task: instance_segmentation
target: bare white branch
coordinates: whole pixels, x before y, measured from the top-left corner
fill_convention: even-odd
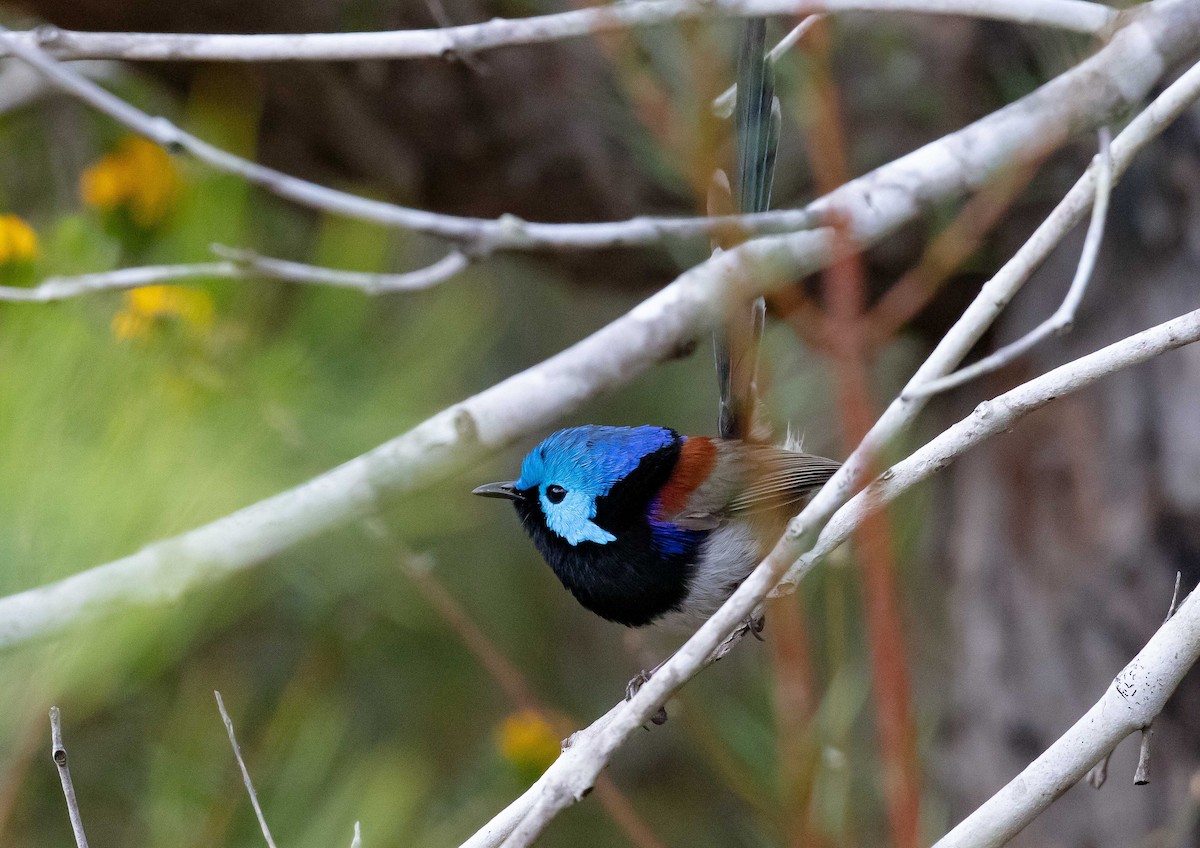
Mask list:
[[[135,267],[73,276],[51,277],[32,287],[0,286],[0,302],[48,303],[105,291],[124,290],[153,285],[177,284],[188,280],[269,278],[286,282],[356,289],[372,295],[427,289],[446,281],[467,267],[469,260],[461,251],[453,251],[428,267],[401,273],[382,273],[347,271],[263,256],[251,250],[212,245],[213,251],[227,259],[217,262]]]
[[[914,421],[928,400],[918,391],[921,386],[948,373],[965,357],[1036,269],[1094,203],[1098,182],[1098,163],[1092,165],[1015,255],[983,286],[979,294],[945,336],[830,481],[816,495],[792,532],[809,540],[867,476],[879,450]],[[1169,86],[1116,137],[1110,150],[1114,179],[1123,173],[1135,156],[1200,96],[1200,63]],[[782,580],[781,591],[791,590],[801,574],[797,567]]]
[[[372,513],[382,498],[424,487],[570,412],[585,401],[630,380],[659,361],[678,355],[692,338],[715,325],[728,308],[820,268],[830,258],[831,234],[821,230],[753,240],[706,260],[618,320],[556,356],[439,413],[408,432],[312,480],[177,537],[156,542],[138,552],[47,585],[0,599],[0,648],[45,635],[116,606],[169,603],[196,586],[252,566],[290,546],[343,523]],[[1028,154],[1030,140],[1053,145],[1069,130],[1106,123],[1111,112],[1138,102],[1170,63],[1200,45],[1200,5],[1190,0],[1155,0],[1095,56],[1014,104],[846,185],[809,207],[817,214],[835,208],[861,245],[872,244],[929,206],[983,184],[994,171]],[[917,377],[951,369],[984,326],[974,306],[973,324],[959,326]],[[865,444],[854,456],[872,456],[886,434],[909,420],[917,405],[897,401],[874,431],[879,441]],[[1174,85],[1147,110],[1162,121],[1179,103],[1179,90]],[[808,510],[789,538],[811,541],[807,528],[819,529],[825,519]],[[814,503],[839,505],[851,489],[843,472],[843,489],[827,487]]]
[[[1152,754],[1152,741],[1154,733],[1154,718],[1150,723],[1142,728],[1140,736],[1139,755],[1134,777],[1134,785],[1147,785],[1150,780],[1150,770]],[[1172,596],[1164,622],[1170,621],[1177,610],[1180,596],[1182,573],[1177,571]]]
[[[267,191],[304,206],[386,226],[414,231],[467,244],[475,256],[497,250],[584,249],[653,244],[672,239],[693,238],[735,228],[747,233],[784,232],[810,227],[814,216],[802,209],[717,218],[661,218],[645,216],[624,221],[588,224],[551,224],[527,222],[509,214],[493,220],[454,216],[405,207],[360,196],[306,181],[238,156],[190,134],[163,117],[149,115],[62,64],[41,49],[18,40],[15,33],[0,27],[0,49],[6,48],[41,74],[49,83],[137,133],[171,150],[185,152],[216,170],[233,174]]]
[[[89,848],[84,830],[71,776],[68,767],[67,754],[63,740],[60,711],[57,706],[52,706],[49,713],[52,735],[52,756],[58,771],[77,848]]]
[[[1053,335],[1066,333],[1073,327],[1076,314],[1092,276],[1103,238],[1113,179],[1110,132],[1106,126],[1099,131],[1099,152],[1094,160],[1098,173],[1092,213],[1078,265],[1070,287],[1064,301],[1052,315],[1027,334],[971,365],[938,379],[929,381],[911,391],[908,396],[931,396],[951,389],[1008,365],[1044,339]]]
[[[212,245],[213,252],[227,259],[244,271],[262,276],[292,283],[326,285],[361,290],[368,294],[380,294],[427,289],[446,281],[467,268],[470,261],[465,253],[454,249],[441,259],[424,268],[402,273],[381,273],[346,271],[264,256],[251,250]]]
[[[935,844],[934,848],[990,848],[1003,845],[1088,772],[1094,763],[1105,757],[1123,738],[1148,725],[1158,715],[1186,672],[1200,659],[1200,593],[1193,592],[1183,603],[1175,616],[1163,624],[1143,649],[1116,678],[1100,700],[1056,742],[1006,786]]]
[[[879,487],[893,484],[910,461],[924,461],[926,470],[942,467],[952,457],[915,455],[883,476],[882,481],[834,513],[852,491],[853,482],[869,468],[877,451],[915,417],[922,405],[920,399],[910,400],[903,395],[892,404],[843,467],[792,524],[780,546],[789,545],[793,551],[805,550],[818,529],[825,527],[812,550],[794,562],[776,590],[789,592],[819,560],[849,535],[847,520],[856,525],[855,510],[862,510],[870,497],[880,497]],[[912,379],[910,388],[935,375],[947,373],[963,357],[1032,271],[1092,204],[1096,177],[1089,171],[1020,251],[982,291],[979,296]],[[716,646],[731,635],[762,597],[778,575],[777,549],[744,585],[751,597],[727,612],[742,593],[741,589],[666,666],[672,669],[689,650],[690,665],[677,682],[650,681],[637,696],[650,699],[634,717],[635,726],[649,717],[675,688],[702,667]],[[478,848],[501,844],[512,829],[520,827],[522,832],[512,832],[514,845],[527,844],[561,805],[570,801],[561,784],[536,792],[536,784],[466,844]],[[1117,154],[1119,169],[1200,94],[1200,65],[1184,74],[1132,122],[1121,136]],[[623,707],[619,705],[576,738],[587,738],[585,734],[610,734],[610,726]],[[724,619],[720,638],[712,637],[694,644],[719,617]],[[1174,325],[1155,329],[1161,340],[1173,345]],[[770,571],[763,588],[754,584],[763,570]],[[989,416],[992,406],[981,406],[979,412]]]
[[[532,788],[499,817],[500,825],[495,821],[465,844],[474,848],[502,844],[507,848],[529,845],[556,814],[585,795],[618,746],[649,719],[676,690],[708,664],[725,639],[735,632],[767,595],[797,557],[797,539],[790,528],[774,549],[729,599],[627,702],[618,705],[594,725],[573,735],[571,745]],[[975,411],[890,469],[838,510],[824,527],[814,547],[801,555],[794,570],[800,579],[849,537],[870,512],[889,502],[949,464],[968,449],[1012,427],[1021,418],[1057,398],[1090,385],[1105,376],[1200,339],[1200,309],[1130,337],[1056,369],[978,406]],[[1085,763],[1075,782],[1102,755],[1104,748]],[[514,827],[506,839],[503,831],[510,823]]]
[[[1031,24],[1090,34],[1101,33],[1115,21],[1118,12],[1101,4],[1079,0],[704,0],[635,0],[522,19],[497,18],[481,23],[435,29],[381,32],[239,35],[235,34],[121,33],[92,33],[45,27],[18,34],[23,45],[44,48],[60,59],[109,58],[139,61],[340,61],[366,59],[454,58],[504,46],[536,44],[637,27],[653,26],[678,21],[732,17],[800,16],[813,13],[876,12],[911,12],[941,15],[961,15]]]
[[[583,249],[652,244],[666,240],[708,236],[735,228],[746,234],[789,232],[814,225],[814,216],[807,210],[786,210],[717,218],[667,218],[639,217],[627,221],[592,224],[551,224],[527,222],[510,215],[493,220],[445,215],[370,199],[312,183],[239,157],[186,132],[163,117],[149,115],[57,62],[33,39],[0,27],[0,46],[42,74],[48,82],[136,132],[169,149],[185,151],[210,167],[240,176],[248,182],[293,202],[344,216],[423,233],[467,244],[477,256],[497,250]],[[1014,20],[1036,20],[1040,9],[1057,9],[1054,15],[1065,21],[1092,20],[1091,32],[1114,23],[1113,11],[1099,4],[1074,0],[1010,3],[981,0],[906,0],[900,3],[877,4],[896,9],[982,14],[989,8]],[[633,3],[567,13],[609,18],[637,5]],[[706,11],[711,4],[697,4],[687,0],[652,0]],[[338,38],[365,34],[301,35],[305,38]],[[275,36],[210,36],[214,38],[270,38]],[[1124,101],[1128,90],[1108,93]],[[813,11],[826,10],[830,1],[815,5]],[[1050,138],[1061,137],[1064,130],[1061,126]],[[427,33],[446,33],[452,30],[432,30]],[[789,13],[805,11],[794,6]]]
[[[836,474],[812,500],[803,525],[794,531],[809,540],[866,476],[880,449],[910,424],[923,409],[927,399],[918,390],[924,384],[950,372],[971,349],[1037,267],[1094,204],[1098,181],[1094,163],[1017,253],[983,287],[976,298],[917,371],[899,397],[892,402]],[[1153,103],[1135,118],[1112,145],[1112,167],[1118,176],[1127,168],[1133,157],[1200,95],[1200,66],[1195,66],[1164,91]],[[781,591],[789,591],[801,576],[796,567],[782,580]]]
[[[354,825],[354,832],[350,848],[362,848],[362,843],[360,822],[356,821]]]
[[[123,290],[152,285],[181,283],[185,281],[209,278],[224,278],[241,279],[251,276],[233,262],[211,262],[184,264],[134,267],[80,275],[51,277],[32,287],[0,286],[0,302],[48,303],[104,291]]]
[[[57,93],[57,89],[47,83],[43,77],[31,68],[19,62],[13,61],[0,62],[0,115],[6,114],[36,102],[48,95]],[[73,69],[85,77],[108,82],[118,78],[123,67],[120,63],[111,61],[81,61],[73,65]]]
[[[225,726],[235,758],[239,768],[262,833],[269,848],[277,848],[267,824],[237,741],[232,721],[226,709],[219,691],[213,690],[220,714]],[[356,822],[356,838],[358,832]]]

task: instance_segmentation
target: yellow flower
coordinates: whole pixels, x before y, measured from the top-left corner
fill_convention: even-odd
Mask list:
[[[125,301],[125,307],[112,318],[112,332],[121,341],[147,337],[157,322],[163,322],[176,319],[188,330],[201,335],[211,328],[214,320],[214,310],[211,298],[204,290],[175,286],[147,286],[127,291]]]
[[[80,193],[84,203],[107,213],[122,208],[127,210],[135,223],[147,228],[159,222],[172,208],[178,195],[180,180],[171,158],[163,148],[139,136],[126,136],[115,151],[103,157],[81,174]]]
[[[535,773],[539,775],[557,759],[561,749],[560,741],[550,724],[539,712],[527,710],[509,715],[497,729],[497,744],[502,757],[523,772]]]
[[[12,262],[29,262],[35,259],[38,253],[38,241],[35,231],[22,219],[15,215],[0,215],[0,264]]]

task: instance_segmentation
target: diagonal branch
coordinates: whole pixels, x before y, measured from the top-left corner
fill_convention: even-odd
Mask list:
[[[1091,204],[1096,182],[1085,175],[1021,250],[981,292],[979,296],[914,377],[910,387],[931,375],[948,372],[971,347],[1031,272]],[[868,467],[876,450],[915,417],[922,403],[905,400],[903,395],[894,402],[843,467],[843,488],[839,490],[837,475],[791,524],[781,546],[790,544],[792,551],[804,550],[814,529],[826,526],[813,549],[791,566],[775,592],[789,592],[817,562],[850,534],[854,526],[838,528],[837,522],[863,508],[869,493],[862,493],[839,511],[856,473],[854,463]],[[1118,138],[1115,154],[1118,169],[1123,169],[1131,157],[1200,94],[1200,66],[1195,66],[1164,91]],[[478,848],[497,845],[524,820],[528,838],[543,826],[556,797],[562,799],[563,789],[559,786],[547,796],[531,789],[513,803],[466,844]],[[891,485],[900,469],[915,460],[923,460],[927,471],[943,466],[952,456],[923,456],[921,451],[883,476],[874,488]],[[693,667],[658,700],[664,699],[714,656],[711,639],[692,650]],[[763,596],[753,589],[751,599],[727,614],[722,631],[730,639],[743,618]],[[611,734],[608,729],[623,708],[620,704],[585,731],[587,735]],[[761,583],[763,595],[778,577],[776,562]],[[1169,326],[1160,340],[1174,345],[1175,326]],[[642,721],[657,708],[652,701],[640,713]],[[990,418],[992,405],[981,405],[977,413]],[[661,671],[644,688],[655,691]],[[756,580],[771,558],[746,583]],[[706,624],[685,649],[705,632]],[[540,804],[540,812],[529,810]],[[716,616],[726,615],[725,607]]]
[[[277,848],[272,835],[267,824],[251,779],[240,750],[236,737],[232,721],[226,709],[219,691],[214,690],[214,694],[222,720],[225,726],[235,758],[241,773],[244,785],[247,791],[264,838],[269,848]],[[359,831],[356,823],[356,837]]]
[[[536,44],[626,29],[701,19],[739,17],[798,16],[821,12],[836,13],[860,11],[927,13],[937,15],[963,15],[1051,27],[1089,34],[1100,34],[1115,21],[1119,13],[1099,3],[1080,0],[705,0],[637,0],[520,19],[497,18],[481,23],[422,30],[285,35],[266,34],[93,33],[42,27],[19,35],[22,44],[46,49],[61,59],[110,58],[138,61],[340,61],[365,59],[456,58],[503,46]]]
[[[931,396],[951,389],[1010,364],[1043,340],[1053,335],[1067,333],[1074,324],[1076,313],[1092,277],[1104,233],[1113,178],[1109,130],[1103,127],[1100,131],[1100,150],[1095,159],[1098,167],[1097,180],[1092,213],[1080,258],[1071,285],[1063,302],[1053,314],[1027,334],[975,363],[938,379],[928,381],[909,392],[909,396]]]
[[[617,748],[650,719],[674,692],[712,661],[724,642],[733,635],[791,566],[798,552],[794,528],[804,522],[802,512],[773,550],[719,610],[669,658],[629,701],[620,704],[590,727],[574,735],[572,745],[532,788],[464,846],[482,847],[498,844],[511,848],[529,845],[561,810],[584,797]],[[1018,420],[1063,395],[1091,385],[1103,377],[1149,360],[1163,353],[1200,340],[1200,314],[1197,310],[1122,340],[1054,370],[978,406],[973,413],[894,466],[838,510],[824,528],[817,541],[797,562],[798,580],[850,537],[867,515],[915,486],[979,443],[1011,428]],[[1084,765],[1076,780],[1108,749],[1101,749]],[[506,839],[503,830],[512,825]]]
[[[616,321],[557,355],[439,413],[404,434],[305,483],[184,534],[149,545],[141,551],[45,586],[0,599],[0,648],[49,634],[115,606],[172,602],[191,588],[252,566],[290,546],[346,522],[372,513],[381,499],[423,488],[565,415],[592,397],[629,381],[658,362],[677,356],[702,332],[715,326],[730,305],[779,287],[822,266],[831,256],[829,233],[819,230],[754,240],[710,258]],[[1029,156],[1030,138],[1053,147],[1070,132],[1106,123],[1114,111],[1137,102],[1170,64],[1200,46],[1200,4],[1194,0],[1157,0],[1095,56],[1014,104],[842,187],[807,208],[814,216],[836,209],[860,245],[872,244],[930,206],[982,185],[994,170]],[[947,372],[983,330],[978,311],[969,311],[973,324],[962,326],[917,376]],[[855,456],[869,456],[913,416],[920,405],[897,400]],[[853,462],[837,487],[827,486],[813,503],[831,512],[850,492]],[[1180,90],[1174,86],[1150,109],[1159,128],[1182,107]],[[811,507],[793,538],[806,540],[826,519]]]
[[[1020,774],[935,844],[934,848],[996,848],[1006,843],[1064,792],[1084,777],[1090,768],[1130,734],[1151,724],[1183,677],[1200,657],[1200,593],[1193,592],[1116,678],[1099,701],[1082,718]]]
[[[917,390],[927,382],[950,373],[969,352],[1036,269],[1093,205],[1098,181],[1094,162],[1015,255],[986,283],[969,307],[940,341],[897,398],[887,408],[835,475],[810,502],[807,521],[795,532],[810,539],[862,481],[878,452],[916,418],[929,400]],[[1114,179],[1122,174],[1136,155],[1200,96],[1200,65],[1195,65],[1174,82],[1128,125],[1110,146]],[[791,585],[794,576],[791,572],[782,582]]]

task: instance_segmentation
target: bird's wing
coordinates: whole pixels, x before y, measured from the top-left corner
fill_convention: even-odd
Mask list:
[[[694,530],[712,530],[730,516],[774,509],[799,501],[825,483],[840,466],[835,461],[778,447],[747,444],[737,440],[699,439],[690,438],[676,472],[659,501],[661,515],[682,528]]]
[[[746,473],[743,486],[729,502],[727,509],[730,513],[750,512],[779,507],[800,501],[820,488],[840,467],[840,463],[818,456],[789,450],[779,447],[754,445],[744,447]]]

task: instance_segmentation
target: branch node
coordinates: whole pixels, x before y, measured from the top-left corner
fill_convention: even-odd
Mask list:
[[[51,48],[58,45],[62,41],[63,35],[62,29],[52,24],[43,24],[36,27],[33,31],[34,42],[39,46],[45,48]]]
[[[1089,771],[1086,777],[1087,782],[1095,789],[1099,790],[1106,783],[1109,762],[1113,752],[1111,750],[1098,762]]]
[[[1177,571],[1174,586],[1172,597],[1167,614],[1164,620],[1164,624],[1171,619],[1175,613],[1178,607],[1178,603],[1180,599],[1181,579],[1181,572]]]
[[[1153,722],[1141,729],[1141,734],[1138,761],[1134,778],[1134,784],[1139,786],[1148,784],[1150,780],[1151,746],[1154,730]]]
[[[49,712],[52,736],[52,757],[57,767],[77,848],[88,848],[88,843],[84,831],[72,780],[67,764],[67,755],[63,741],[60,709],[56,706],[52,706]]]

